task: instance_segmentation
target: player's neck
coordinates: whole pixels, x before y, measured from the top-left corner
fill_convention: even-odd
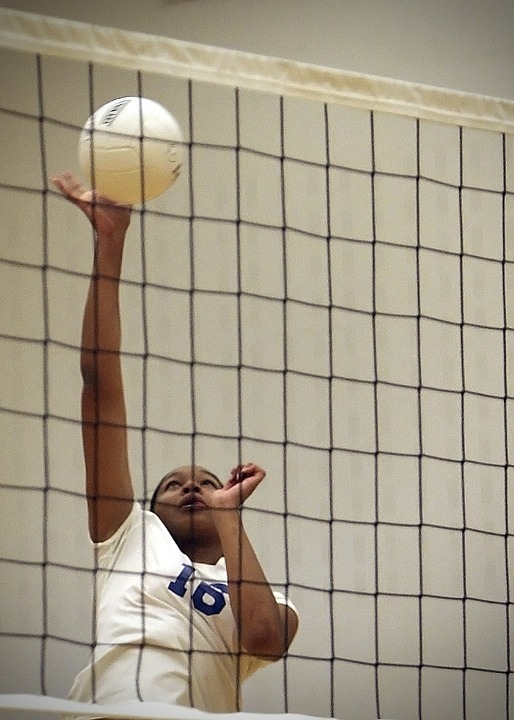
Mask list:
[[[208,564],[216,564],[222,556],[221,544],[218,542],[213,542],[212,539],[203,541],[203,539],[198,537],[193,540],[178,541],[177,543],[182,551],[190,558],[192,562]]]

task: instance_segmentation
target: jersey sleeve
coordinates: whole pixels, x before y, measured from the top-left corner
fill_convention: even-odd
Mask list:
[[[143,511],[139,503],[134,501],[131,511],[124,521],[111,537],[103,541],[92,543],[95,549],[98,565],[105,568],[112,567],[128,534],[135,528],[142,525],[142,517]]]
[[[299,617],[298,611],[292,600],[281,592],[274,590],[273,594],[277,603],[280,604],[286,605],[293,610],[294,613]]]

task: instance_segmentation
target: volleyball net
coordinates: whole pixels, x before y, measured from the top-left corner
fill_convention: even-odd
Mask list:
[[[118,96],[139,95],[156,100],[173,112],[184,132],[187,154],[181,177],[168,192],[138,209],[129,233],[122,282],[123,359],[132,468],[138,499],[147,504],[158,479],[173,466],[195,460],[224,477],[237,459],[252,459],[267,469],[267,480],[243,510],[245,523],[273,587],[290,597],[300,612],[300,628],[288,657],[262,670],[244,686],[244,709],[249,713],[300,713],[351,720],[372,719],[513,718],[512,647],[514,254],[514,103],[0,9],[0,127],[3,150],[0,166],[0,356],[1,498],[0,705],[5,713],[59,712],[76,673],[86,665],[96,638],[90,605],[96,567],[87,534],[80,427],[80,325],[91,265],[91,232],[82,216],[49,187],[48,175],[68,169],[78,172],[78,135],[91,110]]]

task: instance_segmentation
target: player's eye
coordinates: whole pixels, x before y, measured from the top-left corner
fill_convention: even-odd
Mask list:
[[[166,490],[171,489],[175,489],[180,486],[179,485],[178,481],[174,480],[171,480],[167,483],[166,484],[165,488]]]
[[[204,485],[210,485],[213,487],[217,487],[216,483],[211,479],[206,478],[206,479],[203,480],[201,484]]]

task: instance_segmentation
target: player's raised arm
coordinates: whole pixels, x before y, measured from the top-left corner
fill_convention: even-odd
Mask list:
[[[120,356],[121,330],[119,303],[119,284],[125,238],[130,221],[131,211],[130,207],[110,204],[103,198],[96,198],[69,172],[51,178],[55,186],[88,217],[95,231],[96,238],[94,260],[83,318],[81,348],[81,369],[83,381],[82,400],[82,426],[90,536],[94,542],[105,540],[113,534],[130,513],[134,496],[128,461],[126,415]]]
[[[229,594],[240,643],[246,652],[268,660],[277,660],[286,653],[297,631],[298,625],[298,617],[292,608],[277,602],[256,554],[243,526],[240,507],[265,477],[265,471],[254,463],[249,463],[240,468],[234,468],[229,479],[223,488],[214,492],[210,498],[209,503],[214,510],[215,522],[219,535],[227,570]]]

